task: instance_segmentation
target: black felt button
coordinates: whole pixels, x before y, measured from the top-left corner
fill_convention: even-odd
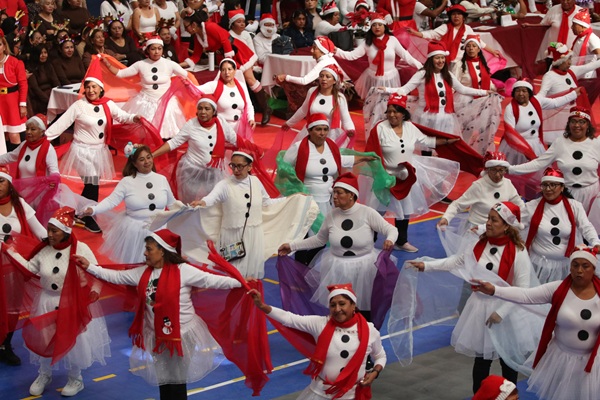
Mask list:
[[[572,153],[574,154],[572,155],[574,159],[579,160],[583,157],[583,153],[580,151],[576,151]]]
[[[26,155],[24,158],[25,162],[27,162],[31,159],[30,155]]]
[[[100,111],[100,107],[99,106],[95,106],[94,109],[95,112],[99,112]]]
[[[347,219],[342,222],[341,226],[344,231],[348,231],[352,229],[353,225],[353,221],[351,219]]]
[[[104,123],[105,122],[101,119],[99,119],[97,123],[99,125],[97,126],[102,126]]]
[[[321,105],[325,105],[326,101],[324,99],[320,99],[322,100],[319,100],[319,104]]]
[[[494,266],[493,263],[490,262],[486,264],[486,269],[490,270],[490,271],[492,270]]]
[[[6,223],[2,225],[2,231],[5,233],[10,233],[12,229],[11,225],[7,223]]]
[[[56,259],[60,259],[62,257],[62,253],[58,252],[59,253],[56,253],[55,257]]]
[[[51,285],[52,290],[53,289],[54,290],[58,290],[58,285],[54,283]]]
[[[157,73],[158,69],[155,67],[154,66],[151,70],[152,73]]]
[[[60,271],[59,267],[55,266],[52,271],[54,274],[60,273],[58,272]]]
[[[155,91],[156,90],[159,88],[159,85],[157,84],[153,84],[152,87]]]
[[[153,188],[153,184],[150,182],[149,181],[146,185],[147,188],[149,189]]]
[[[590,310],[588,309],[583,309],[580,313],[581,318],[585,320],[589,320],[591,318],[592,314]]]
[[[100,132],[98,136],[100,140],[101,139],[104,137],[104,133],[102,131],[101,134]]]
[[[156,209],[156,205],[152,203],[152,204],[149,205],[149,209],[150,211],[154,211]]]
[[[352,247],[353,243],[353,242],[352,238],[348,236],[344,236],[340,241],[341,246],[347,249]]]
[[[153,193],[149,193],[151,194],[148,194],[148,198],[149,200],[153,200],[155,199],[155,195]]]
[[[577,335],[578,335],[579,340],[584,341],[586,341],[589,337],[589,333],[585,330],[580,330]]]

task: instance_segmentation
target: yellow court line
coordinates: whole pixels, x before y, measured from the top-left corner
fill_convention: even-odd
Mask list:
[[[269,335],[273,334],[278,333],[278,330],[276,329],[269,331],[266,333]]]
[[[116,377],[116,375],[114,374],[110,374],[100,377],[92,379],[94,380],[92,381],[97,382],[109,379]]]
[[[28,396],[30,397],[26,397],[19,400],[31,400],[41,398],[41,396]]]
[[[428,218],[422,219],[417,220],[419,221],[409,222],[409,225],[416,224],[423,222],[432,221],[430,220],[440,219],[441,217],[441,215],[437,216],[433,216]]]
[[[263,281],[271,283],[277,285],[279,284],[279,282],[271,279],[265,278],[264,277]]]

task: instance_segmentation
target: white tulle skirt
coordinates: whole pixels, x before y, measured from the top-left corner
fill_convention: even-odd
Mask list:
[[[246,256],[242,258],[231,262],[240,272],[245,277],[252,277],[260,279],[264,278],[264,249],[265,249],[263,228],[261,224],[256,226],[246,226],[243,238],[244,245],[246,252]],[[242,239],[242,227],[236,228],[222,228],[220,232],[220,245],[223,246],[237,242]]]
[[[542,284],[554,281],[563,280],[570,274],[570,263],[568,258],[564,257],[557,259],[548,258],[530,249],[529,255],[533,266],[540,282]]]
[[[576,188],[568,185],[568,187],[574,199],[582,203],[584,209],[588,215],[591,213],[591,209],[599,206],[598,204],[598,198],[600,191],[600,183],[597,181],[591,185],[584,187]],[[597,221],[595,222],[590,219],[591,222],[595,223],[596,227]]]
[[[223,168],[207,168],[191,161],[185,154],[180,160],[177,166],[176,175],[178,199],[187,204],[195,200],[199,200],[208,195],[218,182],[226,178],[227,174]]]
[[[110,339],[104,317],[102,317],[99,303],[92,303],[89,307],[93,318],[87,326],[85,331],[81,332],[77,337],[74,347],[57,363],[52,367],[57,370],[61,364],[68,371],[73,368],[77,368],[82,370],[88,368],[95,362],[106,365],[105,357],[106,358],[111,356],[110,345]],[[42,291],[37,300],[36,310],[35,315],[42,315],[49,312],[53,312],[57,303],[56,296],[60,297],[60,293],[56,294]],[[29,350],[31,363],[39,365],[42,358],[37,354]]]
[[[584,371],[590,355],[589,353],[583,354],[572,353],[564,349],[554,338],[549,344],[546,352],[528,380],[529,386],[528,391],[534,392],[543,400],[563,400],[567,399],[588,400],[598,400],[600,392],[600,354],[596,356],[592,369],[590,373]]]
[[[115,174],[112,156],[107,145],[103,144],[99,145],[91,145],[73,141],[69,149],[61,161],[60,167],[62,175],[72,178],[79,176],[83,180],[85,184],[98,184],[98,179],[103,180],[109,180],[114,178]]]
[[[454,135],[462,138],[461,132],[462,126],[455,113],[446,113],[441,110],[437,113],[427,112],[420,108],[411,112],[413,121],[413,122],[430,128],[442,132]]]
[[[496,94],[482,97],[471,100],[465,104],[455,104],[456,115],[461,124],[462,130],[462,137],[474,150],[483,156],[488,151],[494,151],[495,147],[494,140],[495,133],[498,129],[501,120],[502,106],[502,96]]]
[[[125,211],[121,211],[118,215],[111,219],[110,224],[107,225],[100,223],[103,231],[103,236],[104,242],[100,249],[100,251],[108,256],[113,261],[119,263],[139,263],[145,261],[144,252],[145,243],[144,239],[151,233],[145,226],[149,221],[144,220],[139,220],[127,215]]]
[[[383,76],[376,76],[374,71],[370,69],[366,69],[360,76],[355,83],[355,88],[359,96],[364,100],[368,97],[369,91],[373,88],[379,87],[396,88],[401,87],[400,75],[396,68],[392,68],[384,72]]]
[[[524,155],[516,150],[509,146],[505,140],[502,140],[499,147],[499,151],[505,154],[508,162],[512,165],[517,165],[525,163],[529,161]],[[546,150],[537,135],[531,138],[523,136],[524,138],[537,156],[543,154]]]
[[[180,106],[176,97],[171,97],[168,102],[159,131],[162,139],[168,139],[176,135],[186,122],[183,111]],[[149,121],[153,121],[161,99],[142,91],[137,95],[129,99],[123,106],[122,109],[132,114],[141,115]]]
[[[371,310],[371,298],[374,280],[377,273],[377,269],[375,263],[381,250],[375,249],[370,253],[362,256],[348,257],[338,257],[333,255],[328,247],[319,252],[311,263],[309,272],[305,277],[310,286],[317,288],[311,300],[313,302],[327,306],[329,293],[327,286],[340,283],[345,283],[350,282],[357,297],[358,301],[357,305],[360,310],[367,311]],[[392,257],[393,262],[397,263],[396,257]]]
[[[154,330],[144,324],[144,344],[146,351],[134,345],[130,358],[130,367],[133,374],[141,377],[152,385],[176,384],[191,383],[199,380],[218,367],[223,360],[221,349],[209,332],[207,327],[200,317],[194,315],[191,322],[182,326],[181,336],[183,352],[183,357],[179,357],[175,352],[172,357],[167,349],[159,355],[151,351],[155,346]]]

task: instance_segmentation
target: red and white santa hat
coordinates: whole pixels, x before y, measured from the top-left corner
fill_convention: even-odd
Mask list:
[[[203,94],[200,98],[197,103],[197,107],[201,102],[205,102],[208,103],[212,106],[215,111],[217,110],[217,99],[211,94]]]
[[[149,236],[153,238],[160,246],[166,250],[174,253],[181,254],[181,237],[167,229],[163,229],[158,231],[150,233]]]
[[[244,9],[234,9],[236,10],[232,10],[228,11],[229,25],[230,29],[234,22],[240,19],[245,19]]]
[[[339,82],[340,78],[343,74],[339,66],[335,64],[330,64],[326,66],[321,70],[330,73],[334,78],[336,82]]]
[[[350,172],[346,172],[338,177],[334,182],[333,188],[339,187],[344,189],[353,193],[358,197],[359,195],[359,190],[358,179],[354,174]]]
[[[250,162],[252,162],[254,161],[254,157],[247,152],[246,152],[238,150],[233,152],[232,151],[231,157],[236,156],[236,155],[244,157],[250,160]]]
[[[449,16],[454,12],[459,12],[466,16],[468,15],[467,11],[465,7],[459,4],[455,4],[448,8],[446,10],[447,15]]]
[[[370,7],[367,1],[365,0],[358,0],[355,5],[354,8],[354,12],[357,12],[359,7],[361,7],[365,8],[370,11]]]
[[[524,225],[520,222],[521,216],[520,208],[512,202],[506,202],[496,203],[492,208],[492,210],[495,210],[506,223],[512,227],[522,230],[524,229]]]
[[[589,13],[587,9],[586,8],[582,8],[577,12],[573,18],[572,22],[577,24],[587,29],[591,27],[591,18]]]
[[[431,40],[428,44],[428,51],[427,58],[432,57],[438,55],[442,55],[447,56],[451,53],[448,52],[446,47],[444,43],[440,41],[435,40]]]
[[[273,16],[269,13],[264,13],[266,14],[262,14],[260,20],[259,24],[261,27],[265,25],[264,24],[271,22],[271,23],[276,24],[276,22]]]
[[[575,248],[571,254],[569,259],[571,263],[574,259],[580,258],[584,259],[590,262],[595,268],[598,261],[597,256],[597,252],[592,248],[588,247],[584,245],[580,245]]]
[[[379,11],[377,12],[371,13],[370,16],[371,24],[378,23],[380,23],[384,25],[387,25],[386,18],[386,14],[388,14],[388,13],[384,11],[384,12]]]
[[[319,37],[315,38],[314,43],[320,51],[324,53],[325,54],[330,54],[334,52],[335,50],[335,46],[334,44],[328,37],[324,36],[317,36]]]
[[[511,167],[507,160],[505,154],[501,152],[491,152],[487,151],[484,157],[484,168],[490,168],[498,166],[507,167],[505,168]]]
[[[47,128],[47,119],[46,115],[37,113],[39,114],[37,114],[29,118],[26,122],[26,124],[29,123],[33,123],[37,125],[41,130],[45,131]]]
[[[387,105],[396,105],[406,109],[407,101],[407,97],[403,95],[400,95],[396,93],[394,93],[389,96],[388,100]]]
[[[91,62],[85,77],[84,80],[84,86],[86,81],[90,81],[95,83],[99,85],[104,90],[104,85],[102,79],[102,75],[101,64],[99,60],[95,60]]]
[[[547,55],[552,57],[552,66],[556,67],[562,64],[572,56],[572,52],[565,44],[558,42],[551,42],[547,50]]]
[[[72,207],[64,206],[55,211],[52,217],[47,222],[55,226],[67,234],[71,234],[75,216],[75,211]]]
[[[310,115],[307,122],[307,129],[310,129],[315,126],[321,125],[325,125],[329,128],[329,123],[328,119],[326,115],[322,113],[315,113]]]
[[[224,57],[219,63],[219,70],[224,62],[228,62],[234,65],[236,70],[238,68],[238,64],[237,63],[233,58],[229,57]]]
[[[552,182],[563,183],[564,185],[564,176],[562,172],[558,169],[552,168],[553,167],[548,167],[544,172],[544,176],[542,177],[541,182]]]
[[[12,177],[9,172],[9,169],[5,166],[0,166],[0,177],[5,179],[12,183]]]
[[[514,383],[500,376],[490,375],[482,381],[480,388],[471,400],[505,400],[515,390],[516,386]]]
[[[325,4],[324,3],[321,13],[322,17],[323,16],[336,12],[339,12],[339,8],[337,6],[335,2],[335,0],[333,0],[329,2]]]
[[[590,112],[588,109],[582,107],[576,106],[570,109],[570,113],[569,118],[574,117],[586,119],[587,121],[591,123],[591,119]]]
[[[327,288],[329,291],[328,302],[334,297],[338,295],[347,295],[355,303],[357,303],[357,298],[355,293],[353,290],[351,283],[345,283],[343,284],[338,284],[327,286]]]
[[[163,46],[164,48],[164,43],[160,36],[152,36],[144,42],[144,47],[143,49],[145,50],[150,46],[153,44],[157,44]]]
[[[464,45],[466,46],[467,43],[472,42],[474,42],[481,50],[481,40],[479,35],[477,34],[469,34],[471,35],[467,35]]]
[[[523,79],[517,80],[513,85],[513,92],[516,88],[523,87],[527,88],[532,91],[533,91],[533,87],[531,83],[525,78]]]

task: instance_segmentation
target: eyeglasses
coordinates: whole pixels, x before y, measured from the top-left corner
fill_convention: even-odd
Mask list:
[[[487,168],[488,174],[498,174],[503,175],[507,173],[507,169],[505,168]]]
[[[240,164],[228,163],[229,167],[233,170],[241,170],[247,166],[249,165],[247,164]]]
[[[546,182],[541,184],[541,188],[544,190],[548,190],[547,189],[553,190],[563,185],[560,183],[550,182]]]
[[[585,125],[588,121],[585,119],[579,119],[571,118],[569,121],[570,124],[575,125]]]

